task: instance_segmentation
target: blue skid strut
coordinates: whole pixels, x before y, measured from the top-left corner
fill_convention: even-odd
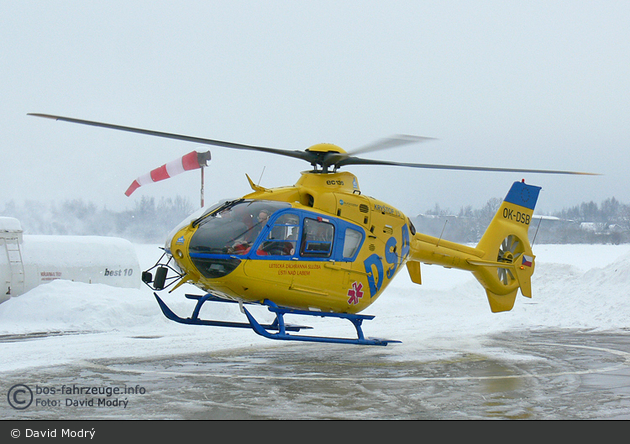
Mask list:
[[[213,326],[237,328],[251,328],[258,334],[269,339],[313,342],[367,345],[379,345],[384,346],[390,343],[401,342],[394,340],[371,338],[365,338],[361,326],[363,321],[373,319],[374,315],[364,315],[343,313],[321,312],[293,309],[278,306],[269,300],[265,300],[260,304],[267,307],[269,311],[275,314],[276,318],[272,324],[260,324],[250,312],[241,303],[241,308],[249,322],[221,321],[200,319],[199,315],[202,305],[207,301],[236,303],[238,302],[219,298],[209,293],[203,296],[186,294],[188,299],[196,299],[197,303],[190,318],[182,318],[176,315],[162,300],[158,295],[154,294],[163,313],[168,319],[183,324]],[[287,314],[335,318],[350,320],[357,332],[357,338],[324,337],[320,336],[294,335],[287,332],[298,332],[302,329],[311,329],[311,327],[298,325],[286,324],[283,317]]]

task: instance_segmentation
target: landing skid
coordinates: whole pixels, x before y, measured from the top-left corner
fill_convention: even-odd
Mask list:
[[[168,319],[182,324],[212,326],[236,328],[250,328],[256,333],[269,339],[280,340],[314,342],[385,346],[389,343],[396,343],[401,341],[373,338],[365,338],[362,329],[362,321],[374,319],[374,315],[364,315],[343,313],[321,312],[293,309],[278,306],[269,300],[264,300],[260,305],[266,306],[270,312],[274,313],[276,318],[272,324],[260,324],[243,304],[239,304],[243,313],[247,316],[248,322],[237,322],[200,319],[199,314],[202,306],[206,301],[236,303],[238,302],[222,299],[210,294],[202,296],[186,294],[188,299],[196,299],[197,303],[190,318],[181,318],[171,310],[155,292],[154,294],[163,313]],[[287,314],[345,319],[351,322],[357,331],[357,338],[346,338],[289,334],[289,332],[298,332],[303,329],[311,329],[312,327],[298,325],[286,324],[283,317]]]

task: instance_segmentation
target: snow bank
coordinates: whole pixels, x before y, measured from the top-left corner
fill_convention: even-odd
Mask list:
[[[60,279],[71,281],[91,283],[100,283],[118,287],[139,288],[141,272],[136,250],[133,244],[123,238],[95,236],[63,236],[27,235],[22,237],[20,232],[2,232],[2,226],[7,227],[6,220],[11,218],[6,218],[0,229],[0,303],[12,297],[17,297],[45,283]]]
[[[375,320],[363,323],[366,336],[400,339],[404,343],[385,347],[386,352],[396,359],[413,359],[420,352],[467,348],[474,350],[487,336],[515,330],[528,331],[551,328],[627,332],[630,325],[630,245],[545,245],[536,247],[537,260],[533,283],[533,299],[518,297],[513,311],[491,314],[484,290],[469,273],[432,266],[422,266],[423,286],[414,285],[403,271],[381,297],[365,313],[377,315]],[[85,359],[164,356],[252,346],[283,347],[290,343],[267,340],[248,330],[179,325],[164,318],[149,288],[123,288],[58,280],[43,285],[0,305],[0,369],[5,371],[79,361]],[[161,295],[178,314],[188,317],[195,303],[182,297],[185,292],[200,293],[195,287],[185,286],[170,294]],[[336,335],[353,333],[345,325],[329,320],[288,317],[287,321],[312,325],[321,333]],[[246,320],[234,304],[208,304],[207,318]],[[142,270],[152,266],[162,253],[157,245],[135,245]],[[263,317],[269,313],[262,308]],[[16,340],[15,335],[25,335]]]

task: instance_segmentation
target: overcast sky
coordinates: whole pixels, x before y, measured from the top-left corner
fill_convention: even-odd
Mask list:
[[[592,200],[598,203],[611,196],[630,204],[630,187],[626,178],[630,163],[630,1],[446,1],[272,1],[116,1],[0,1],[0,55],[2,186],[0,205],[10,200],[61,201],[78,198],[119,210],[131,206],[144,195],[159,197],[185,196],[198,204],[200,175],[196,171],[141,188],[128,198],[123,193],[135,178],[194,149],[212,151],[212,161],[206,171],[206,202],[249,193],[245,172],[266,187],[292,185],[309,165],[302,161],[260,153],[244,152],[29,117],[28,112],[47,113],[282,149],[302,149],[326,141],[350,150],[395,133],[435,137],[436,141],[365,155],[372,158],[408,162],[587,171],[604,174],[599,177],[445,171],[365,166],[346,168],[357,175],[363,193],[390,203],[411,216],[438,205],[456,211],[467,204],[479,209],[490,198],[503,197],[515,179],[543,186],[537,210],[549,212]]]

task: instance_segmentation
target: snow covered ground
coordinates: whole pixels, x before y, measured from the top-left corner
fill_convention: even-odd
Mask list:
[[[366,336],[400,339],[402,343],[379,349],[398,360],[417,360],[447,350],[493,353],[502,351],[484,349],[484,338],[504,332],[531,331],[543,329],[574,329],[630,333],[630,245],[538,245],[533,248],[537,258],[533,284],[533,299],[518,297],[513,311],[496,314],[491,313],[483,289],[469,272],[422,265],[422,286],[413,285],[404,269],[385,292],[364,314],[376,314],[376,319],[363,323]],[[137,358],[164,357],[221,350],[263,346],[286,347],[289,343],[271,341],[258,336],[251,330],[180,325],[167,320],[161,313],[150,289],[143,287],[139,289],[117,288],[99,284],[85,284],[59,280],[43,285],[0,305],[0,371],[7,372],[106,358]],[[287,318],[287,322],[302,323],[316,327],[318,332],[332,335],[353,334],[353,329],[334,320]],[[195,287],[185,286],[170,294],[161,295],[177,314],[187,317],[195,303],[182,297],[185,292],[200,293]],[[235,304],[205,304],[202,318],[246,320]],[[152,266],[162,253],[156,245],[136,245],[142,270]],[[33,340],[12,340],[13,335],[30,335]],[[262,307],[260,316],[269,321],[274,318]]]

